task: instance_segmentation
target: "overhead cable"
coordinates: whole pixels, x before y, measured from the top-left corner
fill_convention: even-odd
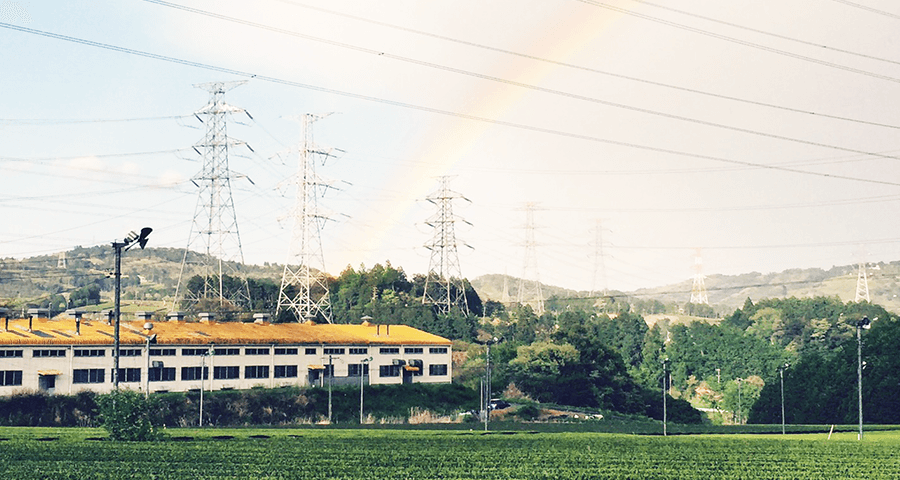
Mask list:
[[[868,179],[828,173],[802,170],[774,165],[770,165],[674,150],[586,135],[505,121],[397,101],[333,89],[264,75],[254,74],[244,71],[176,58],[64,35],[28,28],[0,21],[0,27],[17,31],[143,57],[249,78],[287,86],[301,88],[418,111],[464,119],[562,137],[625,147],[684,157],[748,166],[752,167],[828,178],[894,186],[900,186],[900,183],[876,179]]]

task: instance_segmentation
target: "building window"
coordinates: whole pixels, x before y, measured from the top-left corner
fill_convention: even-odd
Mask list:
[[[309,348],[305,348],[305,354],[308,355],[316,355],[317,353],[317,349],[313,347],[312,348],[308,347]]]
[[[0,386],[18,386],[22,385],[22,371],[18,370],[9,370],[7,371],[0,371]]]
[[[151,368],[149,371],[149,381],[153,382],[164,381],[175,381],[176,373],[176,369],[173,367],[164,367],[160,368],[159,367],[155,368]]]
[[[409,360],[408,365],[409,363],[410,371],[412,376],[422,376],[424,373],[424,368],[423,361],[419,359],[412,359],[414,360]]]
[[[75,369],[73,372],[73,384],[99,383],[104,383],[105,379],[105,369]]]
[[[235,379],[239,378],[239,366],[215,366],[214,369],[214,379]]]
[[[23,350],[0,350],[0,357],[5,357],[22,358],[23,356]]]
[[[352,355],[364,355],[368,354],[368,349],[364,347],[358,347],[354,348],[349,348],[349,354]]]
[[[383,365],[379,367],[379,377],[396,377],[400,376],[400,365]]]
[[[269,366],[245,366],[245,379],[254,379],[269,378]]]
[[[404,348],[404,353],[407,354],[422,354],[423,352],[423,348],[421,347],[408,347]]]
[[[324,355],[342,355],[346,352],[344,348],[324,348]]]
[[[274,354],[277,355],[297,355],[298,353],[298,349],[296,348],[275,348],[274,350]]]
[[[181,381],[192,381],[201,379],[201,368],[202,372],[203,379],[208,379],[209,377],[208,367],[182,367],[181,372]]]
[[[429,349],[429,353],[432,354],[447,354],[448,352],[448,348],[446,347],[430,347]]]
[[[294,378],[298,377],[298,367],[295,365],[276,365],[274,368],[274,378]]]
[[[139,383],[141,380],[141,368],[119,368],[119,381],[127,383]]]
[[[175,356],[177,351],[173,348],[150,348],[150,356]]]
[[[269,348],[245,348],[245,355],[269,355]]]
[[[182,356],[201,356],[206,355],[210,352],[208,348],[183,348],[181,351]]]
[[[360,376],[360,371],[362,371],[362,375],[365,376],[369,374],[369,366],[366,362],[366,364],[348,364],[348,376],[355,377]]]
[[[142,356],[142,350],[140,349],[120,349],[120,357],[138,357]]]
[[[103,357],[106,355],[106,351],[103,349],[78,349],[74,350],[74,357]],[[120,355],[121,357],[121,350]]]
[[[401,352],[400,351],[399,347],[383,347],[381,348],[380,349],[380,354],[398,354]]]
[[[42,349],[38,350],[33,350],[33,357],[65,357],[65,349]]]
[[[231,355],[240,355],[240,348],[215,348],[213,352],[216,356]]]
[[[429,367],[429,375],[434,376],[446,376],[448,373],[448,366],[445,364],[430,364]]]
[[[334,375],[334,365],[325,365],[324,367],[323,374],[326,378],[335,376]]]

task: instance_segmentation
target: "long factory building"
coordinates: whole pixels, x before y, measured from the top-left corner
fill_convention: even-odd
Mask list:
[[[168,321],[151,322],[149,312],[138,312],[138,321],[120,321],[119,388],[153,392],[241,389],[257,387],[307,386],[420,383],[449,383],[451,379],[451,342],[447,339],[404,325],[283,323],[275,324],[260,320],[253,323],[215,322],[207,315],[197,322],[185,322],[180,315]],[[0,319],[0,395],[11,395],[18,391],[44,391],[48,393],[74,394],[85,389],[101,393],[113,390],[114,324],[107,319],[88,319],[78,313],[50,319],[37,315],[22,319]]]

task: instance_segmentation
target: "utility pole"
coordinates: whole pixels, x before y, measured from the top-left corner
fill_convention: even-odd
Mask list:
[[[332,114],[307,114],[288,118],[301,122],[301,142],[298,148],[298,168],[293,181],[297,184],[295,205],[293,212],[293,227],[289,258],[285,263],[276,313],[276,320],[282,310],[290,310],[300,322],[310,319],[329,323],[333,322],[321,238],[321,230],[329,217],[319,209],[318,199],[330,185],[319,177],[316,172],[316,162],[320,157],[323,164],[331,155],[331,150],[318,147],[313,140],[312,124]]]
[[[209,92],[209,103],[195,113],[195,117],[206,125],[206,134],[203,140],[194,145],[194,150],[202,156],[203,168],[191,181],[199,188],[198,198],[188,243],[185,249],[173,305],[176,310],[178,300],[196,301],[203,299],[217,300],[221,309],[230,303],[252,309],[248,282],[245,277],[234,269],[230,264],[244,262],[231,186],[231,179],[247,176],[234,174],[229,168],[228,154],[234,147],[242,145],[249,147],[245,142],[230,138],[227,134],[226,121],[229,114],[243,113],[249,115],[244,109],[232,106],[224,102],[224,93],[243,84],[247,81],[213,82],[194,85]],[[204,283],[197,292],[187,291],[187,280],[193,272],[186,269],[189,252],[192,248],[199,253],[199,274]],[[240,287],[235,291],[227,291],[223,281],[226,275],[240,278]]]
[[[452,209],[453,201],[457,199],[469,200],[463,196],[449,189],[450,176],[443,176],[438,178],[440,185],[438,189],[430,194],[425,199],[437,207],[437,212],[426,220],[426,224],[434,230],[433,238],[424,246],[431,252],[423,299],[423,304],[434,304],[441,313],[448,313],[454,309],[459,309],[462,313],[467,315],[469,311],[458,255],[458,242],[455,235],[455,222],[464,220],[454,215]]]
[[[856,323],[858,346],[858,362],[857,366],[858,378],[858,417],[859,425],[858,440],[863,440],[863,411],[862,380],[863,361],[862,360],[862,346],[861,333],[862,329],[869,329],[871,323],[867,316]]]
[[[662,395],[663,395],[662,401],[663,405],[663,432],[664,436],[667,436],[667,403],[668,371],[668,367],[669,359],[665,358],[662,363],[663,363]]]

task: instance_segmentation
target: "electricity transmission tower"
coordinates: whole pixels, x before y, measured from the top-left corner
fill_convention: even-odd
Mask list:
[[[209,92],[209,103],[194,114],[206,125],[206,136],[193,147],[202,157],[203,166],[201,172],[192,178],[192,182],[200,188],[188,243],[185,250],[175,296],[176,306],[179,299],[190,302],[208,301],[203,307],[208,308],[217,302],[219,310],[226,310],[237,306],[252,308],[248,282],[232,265],[244,263],[235,209],[231,191],[231,179],[243,176],[234,174],[229,170],[228,153],[234,147],[244,145],[250,148],[245,142],[227,137],[227,118],[229,114],[246,113],[244,109],[226,104],[223,98],[227,91],[243,84],[247,81],[213,82],[193,85]],[[188,253],[192,248],[200,253],[198,269],[202,284],[189,287],[185,276]]]
[[[67,267],[67,263],[66,252],[64,251],[59,253],[58,261],[57,264],[57,268],[60,269],[66,269]]]
[[[691,304],[709,304],[708,297],[704,281],[706,276],[703,273],[703,260],[698,249],[694,259],[694,267],[695,273],[693,279],[692,289],[690,301]]]
[[[290,311],[300,322],[312,320],[331,323],[332,318],[328,286],[326,281],[323,251],[321,240],[321,229],[329,217],[321,212],[318,206],[318,198],[330,186],[316,174],[316,162],[320,157],[323,164],[331,155],[330,149],[319,148],[313,141],[312,125],[315,121],[326,118],[329,114],[306,114],[289,118],[301,122],[301,141],[298,147],[298,167],[293,182],[297,184],[295,206],[292,214],[293,225],[289,256],[284,267],[276,312],[276,319],[283,310]]]
[[[593,297],[597,290],[596,286],[599,275],[602,289],[599,291],[604,298],[607,294],[607,283],[603,234],[602,220],[598,219],[595,220],[594,237],[592,244],[594,248],[593,256],[593,270],[591,288],[589,297]]]
[[[518,280],[516,301],[519,305],[530,304],[538,316],[544,314],[544,301],[538,272],[536,250],[536,244],[534,236],[535,229],[534,218],[534,211],[536,207],[535,203],[528,202],[525,207],[526,216],[525,233],[525,248],[523,274]]]
[[[863,300],[870,302],[865,262],[860,262],[858,266],[858,277],[855,298],[855,302],[859,303]]]
[[[455,222],[464,220],[454,215],[452,209],[453,201],[457,199],[469,200],[448,188],[451,177],[443,176],[438,178],[440,185],[436,191],[428,195],[425,199],[437,207],[437,212],[426,220],[426,224],[434,229],[434,236],[425,246],[431,253],[423,300],[423,304],[429,303],[435,305],[441,313],[448,313],[456,307],[464,314],[469,313],[458,255],[458,244],[455,234]]]

